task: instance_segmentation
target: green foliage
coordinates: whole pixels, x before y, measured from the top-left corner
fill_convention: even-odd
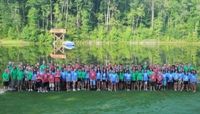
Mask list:
[[[0,37],[15,39],[25,38],[23,39],[39,42],[45,41],[46,36],[51,28],[63,28],[67,29],[67,37],[71,39],[78,40],[86,40],[90,39],[119,41],[120,40],[139,40],[148,39],[171,40],[175,39],[178,40],[198,41],[200,37],[200,0],[153,0],[154,2],[151,0],[11,0],[0,0]]]

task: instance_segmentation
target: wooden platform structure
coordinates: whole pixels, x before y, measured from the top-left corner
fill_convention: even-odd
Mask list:
[[[67,29],[51,29],[50,32],[53,36],[54,39],[53,44],[53,52],[49,55],[53,58],[64,59],[66,58],[66,55],[64,53],[64,49],[63,44],[65,36],[66,30]]]

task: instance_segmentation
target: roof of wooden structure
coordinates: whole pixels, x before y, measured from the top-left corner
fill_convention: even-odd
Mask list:
[[[55,29],[51,29],[50,32],[51,33],[66,33],[66,29],[61,29],[53,28]]]

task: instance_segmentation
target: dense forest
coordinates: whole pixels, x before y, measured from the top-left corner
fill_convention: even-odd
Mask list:
[[[67,31],[67,37],[76,40],[110,40],[114,41],[121,40],[137,40],[150,39],[165,40],[170,41],[175,39],[179,40],[196,41],[200,38],[200,0],[0,0],[0,38],[19,39],[29,40],[37,42],[49,42],[51,38],[50,39],[49,30],[52,28],[65,28]]]

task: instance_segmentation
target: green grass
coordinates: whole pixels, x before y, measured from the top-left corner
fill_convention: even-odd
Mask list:
[[[70,114],[74,113],[75,114],[79,113],[86,114],[97,114],[108,113],[117,114],[115,113],[124,114],[128,113],[133,114],[135,113],[140,114],[146,113],[149,114],[189,114],[187,113],[195,114],[199,114],[200,110],[200,92],[195,93],[189,92],[176,92],[172,91],[152,92],[127,92],[123,91],[113,92],[107,92],[85,91],[79,92],[63,92],[45,93],[41,93],[31,92],[33,93],[25,92],[18,93],[16,92],[8,92],[0,95],[0,114],[34,114],[38,113],[43,114]]]

